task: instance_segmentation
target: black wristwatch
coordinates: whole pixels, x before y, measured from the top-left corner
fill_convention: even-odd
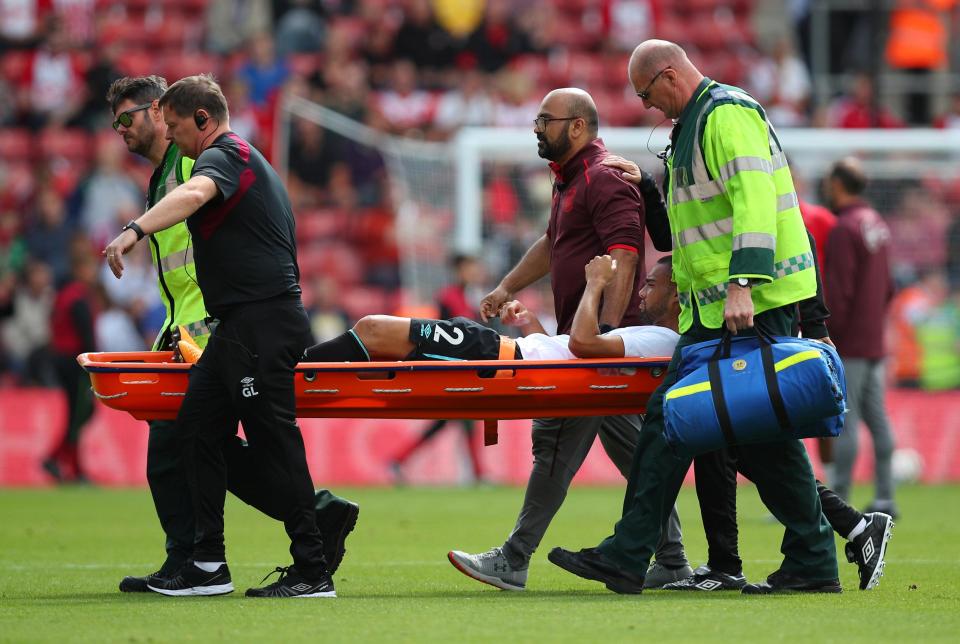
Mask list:
[[[740,278],[731,279],[729,283],[735,284],[743,288],[747,288],[752,287],[752,281],[748,278],[742,277],[738,277]]]
[[[134,221],[136,220],[131,220],[122,228],[122,232],[128,230],[133,230],[137,236],[137,242],[144,238],[145,234],[141,227]]]

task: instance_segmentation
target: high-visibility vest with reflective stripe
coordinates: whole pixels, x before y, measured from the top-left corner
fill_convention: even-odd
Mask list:
[[[704,78],[680,116],[680,127],[667,159],[667,204],[673,243],[673,277],[677,285],[681,308],[679,331],[684,332],[692,326],[694,299],[703,327],[721,328],[728,281],[732,278],[746,277],[760,282],[751,289],[756,314],[811,297],[817,292],[813,257],[799,209],[799,203],[787,162],[774,130],[761,106],[742,90]]]
[[[182,324],[201,347],[205,346],[211,332],[204,320],[208,317],[200,289],[197,283],[193,255],[193,248],[186,222],[181,222],[169,228],[148,236],[152,259],[158,273],[158,286],[166,311],[164,325],[154,343],[153,350],[166,349],[162,346],[164,337]],[[181,155],[177,147],[171,143],[162,163],[151,178],[147,207],[152,207],[169,192],[189,179],[194,164],[193,160]]]

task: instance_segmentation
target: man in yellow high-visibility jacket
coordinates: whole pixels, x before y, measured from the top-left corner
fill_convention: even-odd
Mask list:
[[[646,108],[656,108],[675,122],[666,159],[666,201],[673,252],[673,271],[681,306],[679,330],[681,337],[663,383],[651,397],[627,488],[623,515],[612,534],[597,547],[574,552],[555,548],[548,559],[576,575],[603,582],[613,592],[640,593],[649,560],[658,542],[662,521],[673,504],[691,460],[676,458],[663,439],[663,397],[676,380],[680,351],[684,346],[721,337],[724,326],[734,333],[752,333],[755,322],[774,335],[792,335],[797,302],[814,296],[817,286],[813,257],[785,156],[762,107],[744,91],[704,78],[677,44],[652,39],[636,47],[629,64],[629,78]],[[821,510],[812,468],[801,441],[790,441],[736,447],[740,471],[753,481],[768,508],[786,528],[782,549],[784,561],[765,583],[744,585],[743,593],[760,594],[783,591],[840,592],[833,537]]]

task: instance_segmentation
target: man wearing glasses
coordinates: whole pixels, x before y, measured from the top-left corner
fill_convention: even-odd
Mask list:
[[[621,178],[619,172],[600,163],[608,153],[598,135],[599,119],[593,97],[578,88],[552,90],[542,101],[534,126],[539,156],[549,161],[555,178],[551,214],[546,232],[529,248],[521,260],[481,302],[482,321],[499,315],[504,304],[512,300],[516,292],[550,274],[559,334],[570,333],[573,318],[586,286],[584,268],[596,255],[610,255],[618,264],[617,276],[604,288],[598,323],[601,331],[640,324],[639,290],[644,280],[644,203],[637,188]],[[639,435],[640,421],[638,415],[586,418],[534,419],[532,432],[534,463],[517,523],[504,545],[476,555],[452,550],[447,557],[456,568],[470,577],[505,590],[525,590],[529,562],[566,495],[567,489],[599,434],[603,447],[625,478],[629,475],[631,460]],[[674,513],[669,522],[649,582],[661,585],[692,575],[681,545],[679,524]]]
[[[676,382],[680,351],[684,346],[721,337],[724,327],[734,334],[753,334],[755,322],[774,335],[791,336],[798,304],[817,293],[816,267],[786,157],[762,107],[744,91],[703,77],[679,45],[658,39],[640,43],[631,56],[627,74],[645,108],[655,108],[675,122],[666,159],[665,198],[672,242],[673,272],[681,305],[680,338],[665,379],[651,397],[625,498],[623,514],[612,534],[597,547],[573,552],[557,548],[549,553],[550,561],[580,577],[602,582],[615,593],[638,593],[643,590],[646,565],[658,542],[663,517],[667,516],[691,461],[676,458],[664,440],[663,395]],[[841,593],[832,530],[823,516],[811,465],[800,440],[736,446],[739,471],[754,482],[766,506],[785,527],[782,565],[763,583],[743,585],[743,594],[768,594],[788,591]],[[618,163],[626,180],[637,180],[635,170]]]
[[[147,159],[156,167],[149,184],[147,208],[152,207],[169,192],[190,178],[194,160],[183,156],[175,143],[167,141],[167,127],[157,102],[168,87],[165,79],[158,76],[120,78],[111,85],[106,97],[114,117],[113,128],[123,139],[129,151]],[[177,571],[193,550],[195,520],[187,482],[178,465],[179,446],[174,441],[173,421],[149,421],[147,477],[157,513],[166,537],[166,560],[156,572],[149,575],[124,577],[119,586],[121,592],[149,592],[147,585],[169,577]],[[172,227],[149,235],[150,254],[157,269],[158,285],[167,313],[162,329],[153,346],[154,351],[170,348],[177,328],[183,326],[201,347],[206,346],[211,330],[202,295],[196,280],[192,245],[186,223],[182,222]],[[325,555],[333,573],[345,554],[344,541],[356,522],[359,507],[322,489],[316,495],[318,520],[323,536]],[[240,499],[269,515],[271,506],[251,480],[247,449],[241,440],[235,437],[225,444],[229,489]]]

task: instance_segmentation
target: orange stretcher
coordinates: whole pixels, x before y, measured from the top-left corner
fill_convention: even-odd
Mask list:
[[[353,418],[476,419],[485,421],[485,445],[497,443],[497,420],[548,417],[597,416],[643,413],[649,397],[663,379],[670,358],[618,358],[555,361],[507,360],[439,362],[435,361],[348,363],[300,363],[296,369],[295,381],[297,416],[302,417]],[[172,362],[173,352],[128,352],[120,353],[83,353],[77,361],[89,373],[94,394],[108,407],[126,412],[141,420],[174,419],[186,391],[190,363]]]

